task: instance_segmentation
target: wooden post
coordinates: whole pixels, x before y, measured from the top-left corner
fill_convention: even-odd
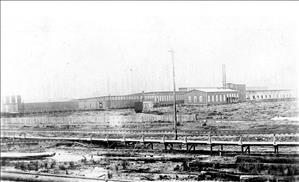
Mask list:
[[[106,143],[108,148],[109,148],[109,144],[108,135],[106,135],[105,138]]]
[[[211,141],[211,132],[209,132],[208,139],[208,144],[209,144],[213,143]]]
[[[153,151],[154,147],[153,149],[153,143],[149,143],[151,144],[151,148]]]
[[[164,143],[165,150],[167,150],[167,143],[165,143],[165,135],[163,135],[162,140],[163,145]]]
[[[273,134],[273,139],[274,153],[277,154],[278,154],[278,146],[276,142],[276,136],[277,135]]]
[[[241,146],[241,152],[243,155],[244,151],[244,150],[242,142],[242,135],[241,137],[240,135],[239,144],[237,144]]]
[[[142,135],[141,141],[144,145],[145,140],[144,137],[144,135]]]
[[[92,143],[93,133],[92,135],[91,133],[90,139],[91,145]]]
[[[279,151],[278,148],[279,148],[277,144],[276,148],[276,152],[278,155]]]
[[[126,150],[127,146],[126,139],[124,135],[123,140],[125,148]]]

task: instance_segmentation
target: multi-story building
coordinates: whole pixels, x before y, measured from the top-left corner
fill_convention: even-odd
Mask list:
[[[238,84],[230,83],[226,83],[225,88],[235,90],[239,92],[239,101],[241,102],[245,102],[246,100],[246,85],[244,84]]]

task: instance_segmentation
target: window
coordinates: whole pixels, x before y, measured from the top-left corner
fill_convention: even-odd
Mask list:
[[[202,96],[199,96],[199,102],[202,102]]]
[[[271,95],[269,95],[269,98],[271,98]]]
[[[218,102],[218,95],[216,95],[216,102]]]
[[[226,99],[226,96],[224,94],[223,96],[223,100],[225,103]]]
[[[212,95],[212,99],[211,99],[213,103],[214,101],[214,95]]]
[[[194,103],[197,103],[197,96],[194,96]]]
[[[188,96],[188,102],[191,103],[192,101],[192,100],[191,96]]]
[[[222,95],[220,95],[219,100],[221,103],[222,101]]]
[[[210,102],[210,96],[208,94],[208,102]]]
[[[261,99],[263,99],[263,95],[261,95]]]

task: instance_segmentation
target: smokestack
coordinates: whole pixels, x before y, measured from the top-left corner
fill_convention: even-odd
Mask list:
[[[226,88],[226,69],[225,64],[222,64],[222,80],[223,88]]]

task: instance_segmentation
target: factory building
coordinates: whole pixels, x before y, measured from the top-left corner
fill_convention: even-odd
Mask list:
[[[141,99],[141,94],[139,93],[135,94],[126,95],[110,96],[106,96],[104,97],[103,106],[106,109],[117,109],[130,108],[134,108],[134,103],[140,101]]]
[[[129,94],[131,95],[126,95],[108,96],[96,97],[79,99],[77,100],[78,102],[79,110],[97,110],[108,109],[127,108],[132,108],[134,107],[134,103],[140,100],[141,100],[141,94]]]
[[[273,90],[267,89],[265,90],[247,90],[246,93],[246,99],[249,101],[256,101],[269,100],[286,99],[292,99],[296,98],[297,95],[296,95],[295,91],[291,90]]]
[[[158,92],[150,92],[142,93],[142,97],[143,101],[150,101],[154,103],[154,105],[159,106],[163,106],[172,105],[174,100],[173,92],[171,91],[162,91]],[[177,91],[176,94],[176,103],[178,104],[182,104],[184,101],[184,94],[187,92],[183,91]]]
[[[73,101],[62,101],[60,102],[45,102],[27,103],[23,103],[22,106],[22,110],[19,112],[26,113],[34,113],[53,112],[70,111],[74,111],[78,110],[78,103]]]
[[[133,94],[125,95],[108,96],[98,97],[87,98],[79,99],[77,100],[78,104],[79,110],[91,110],[112,109],[117,109],[134,108],[135,101],[136,102],[150,102],[154,104],[156,106],[163,106],[172,105],[173,103],[173,92],[169,91],[161,91],[159,92],[145,92]],[[177,104],[183,103],[184,99],[184,93],[186,92],[182,92],[178,91],[176,93]]]
[[[227,89],[202,89],[198,90],[192,90],[186,93],[185,92],[184,100],[184,104],[187,105],[212,105],[223,104],[234,103],[239,102],[239,92],[235,90]]]
[[[78,103],[78,110],[99,110],[103,109],[103,104],[104,98],[102,97],[94,97],[90,98],[84,98],[76,100]]]
[[[21,96],[19,95],[15,95],[17,96],[8,96],[4,98],[1,99],[2,106],[1,107],[1,112],[6,113],[18,113],[21,109],[22,111],[22,105]]]
[[[241,102],[245,102],[246,100],[246,85],[244,84],[238,84],[230,83],[226,83],[225,86],[225,88],[235,90],[239,92],[239,101]]]

